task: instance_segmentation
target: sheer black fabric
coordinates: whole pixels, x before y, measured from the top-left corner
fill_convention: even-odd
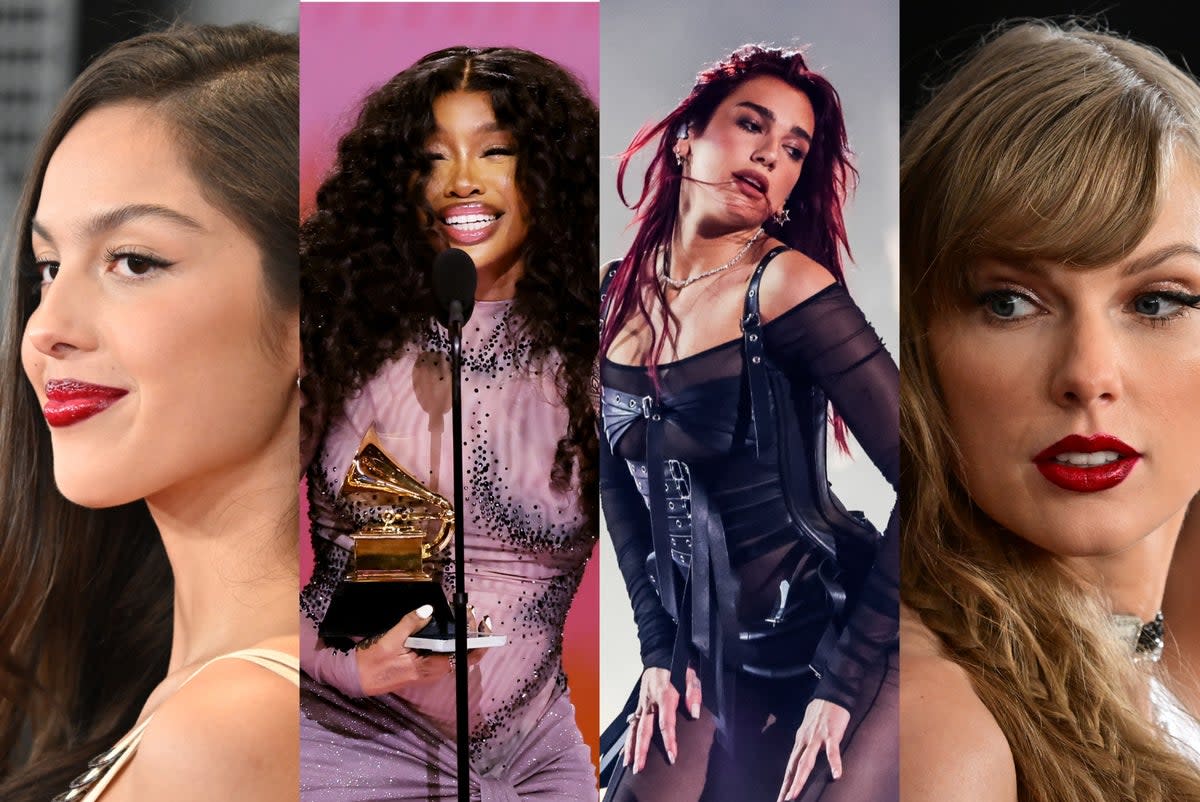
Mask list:
[[[746,651],[734,642],[722,660],[719,642],[729,634],[704,635],[703,615],[718,620],[717,630],[754,630],[786,607],[791,618],[802,611],[796,642],[815,643],[835,612],[816,577],[829,555],[815,539],[800,536],[806,517],[818,515],[816,493],[789,480],[784,467],[811,441],[813,387],[819,388],[834,404],[865,451],[894,488],[899,481],[898,374],[893,360],[842,286],[833,284],[762,327],[766,363],[785,391],[773,393],[773,419],[755,426],[743,338],[659,367],[657,388],[644,367],[601,362],[604,414],[601,490],[608,530],[631,598],[645,666],[670,667],[673,649],[683,644],[705,683],[705,704],[716,712],[718,735],[771,720],[777,737],[789,743],[811,697],[826,699],[853,711],[857,727],[881,687],[898,628],[898,519],[894,510],[861,591],[820,678],[799,674],[779,685],[787,666],[773,665],[771,678],[737,676],[735,700],[713,699],[722,677],[735,672]],[[651,481],[664,482],[656,513],[664,518],[654,528]],[[661,593],[664,561],[669,565],[676,598]],[[785,648],[778,660],[808,663],[812,651],[788,654]],[[714,577],[696,577],[702,560]],[[720,560],[726,558],[730,577],[722,580]],[[687,599],[700,594],[734,598]],[[755,441],[764,424],[773,428]]]

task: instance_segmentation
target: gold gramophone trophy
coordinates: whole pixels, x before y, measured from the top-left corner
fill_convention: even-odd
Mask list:
[[[364,437],[351,462],[338,497],[382,509],[380,519],[349,535],[353,542],[345,576],[335,592],[320,628],[321,637],[335,645],[341,640],[377,635],[391,628],[406,613],[428,603],[435,609],[433,625],[443,626],[453,617],[440,584],[441,566],[452,537],[454,515],[451,502],[427,488],[383,449],[372,426]]]

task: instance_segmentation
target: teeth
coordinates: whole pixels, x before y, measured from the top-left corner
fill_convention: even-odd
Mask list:
[[[484,229],[498,218],[494,215],[478,214],[469,214],[465,215],[455,215],[444,218],[444,223],[466,231],[474,231]]]
[[[1056,456],[1055,461],[1061,464],[1067,464],[1079,467],[1087,467],[1104,465],[1120,460],[1120,453],[1113,451],[1100,451],[1091,453],[1073,452],[1066,452]]]

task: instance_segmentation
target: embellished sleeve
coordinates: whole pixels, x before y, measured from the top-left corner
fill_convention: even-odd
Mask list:
[[[899,380],[897,367],[872,327],[841,284],[829,286],[770,323],[765,330],[767,353],[795,385],[819,385],[865,451],[893,488],[899,489]],[[860,692],[864,676],[871,667],[883,661],[897,639],[899,610],[898,503],[893,510],[858,602],[836,646],[814,696],[850,709]]]
[[[602,429],[600,433],[600,491],[605,522],[631,602],[637,628],[643,667],[669,668],[676,631],[675,622],[664,609],[647,571],[646,562],[652,550],[650,517],[645,501],[636,486],[625,461],[612,453],[607,437]]]

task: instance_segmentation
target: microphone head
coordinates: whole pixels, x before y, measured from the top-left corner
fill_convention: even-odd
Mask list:
[[[463,324],[469,319],[473,311],[474,297],[477,280],[476,268],[472,259],[465,251],[455,248],[450,248],[438,254],[434,260],[432,274],[433,288],[438,307],[437,314],[439,320],[448,327],[452,305],[456,300],[461,306]]]

